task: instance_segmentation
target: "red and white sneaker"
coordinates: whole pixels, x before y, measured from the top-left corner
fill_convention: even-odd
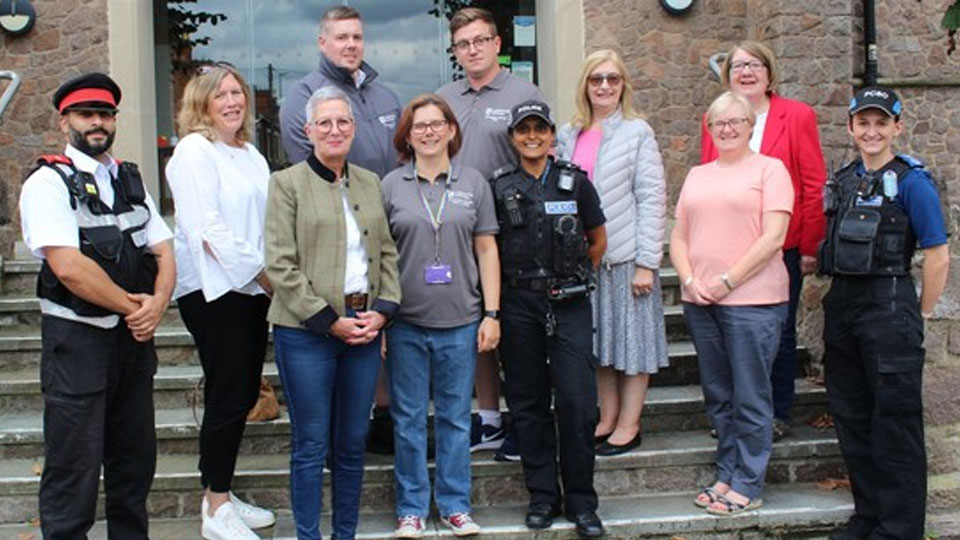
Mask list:
[[[424,525],[421,517],[412,515],[399,517],[397,520],[397,526],[395,530],[395,537],[402,539],[418,539],[422,537],[424,530]]]
[[[476,535],[481,532],[481,528],[471,517],[468,513],[455,513],[448,516],[441,516],[441,522],[453,531],[454,536],[461,537]]]

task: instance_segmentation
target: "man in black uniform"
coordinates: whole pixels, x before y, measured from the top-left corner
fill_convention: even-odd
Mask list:
[[[825,370],[828,395],[841,450],[849,472],[856,512],[845,526],[831,535],[831,540],[922,540],[924,529],[927,475],[922,412],[923,319],[930,317],[946,283],[949,258],[946,231],[937,188],[923,164],[913,158],[892,153],[892,143],[902,130],[900,119],[902,103],[891,89],[871,86],[857,92],[850,104],[848,128],[861,157],[835,174],[825,188],[824,206],[828,219],[828,234],[821,248],[821,272],[834,277],[824,301]],[[917,246],[923,250],[922,288],[919,301],[910,272],[912,257]]]
[[[495,172],[492,184],[500,230],[498,238],[503,281],[501,357],[504,363],[506,395],[517,433],[521,459],[530,500],[526,524],[531,529],[547,528],[563,506],[567,518],[575,523],[579,536],[592,539],[605,534],[596,512],[598,501],[593,485],[594,455],[594,429],[597,422],[595,368],[592,352],[592,326],[589,294],[593,281],[593,269],[599,262],[606,247],[605,221],[598,196],[585,173],[570,163],[553,160],[548,154],[555,141],[555,127],[546,104],[532,100],[513,107],[509,130],[521,167],[509,166]],[[563,495],[558,484],[557,448],[558,442]],[[551,410],[551,385],[554,391],[556,418]]]
[[[42,313],[41,387],[44,399],[44,428],[45,458],[39,498],[42,535],[47,540],[82,540],[94,522],[100,473],[102,465],[108,537],[112,540],[148,538],[146,500],[155,470],[156,450],[152,384],[157,362],[152,336],[169,302],[174,283],[174,267],[171,235],[145,189],[136,165],[118,162],[107,153],[115,137],[120,88],[106,74],[90,73],[68,81],[57,90],[52,101],[60,114],[59,126],[68,141],[64,155],[44,156],[24,185],[19,199],[24,242],[43,261],[37,287]]]

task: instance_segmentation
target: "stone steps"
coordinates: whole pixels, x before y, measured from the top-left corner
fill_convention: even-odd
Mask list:
[[[691,491],[713,480],[715,441],[703,430],[683,432],[676,431],[646,434],[641,449],[619,456],[597,458],[595,477],[598,493],[604,498]],[[817,481],[842,474],[843,466],[832,430],[823,430],[797,424],[791,436],[775,444],[767,476],[770,485]],[[151,517],[194,517],[199,509],[200,484],[196,454],[160,455],[149,501]],[[273,508],[289,509],[289,456],[284,450],[265,454],[241,454],[233,487],[236,492]],[[527,500],[520,463],[500,463],[492,459],[492,452],[480,452],[472,456],[472,503],[479,507],[508,503],[522,504]],[[40,458],[10,458],[0,460],[0,523],[27,520],[36,515],[36,499]],[[368,455],[361,507],[366,512],[391,511],[394,500],[393,457]]]
[[[31,293],[26,295],[6,295],[0,296],[0,327],[39,327],[41,318],[39,299]],[[170,304],[161,321],[162,326],[183,325],[175,299]]]
[[[756,540],[762,538],[775,538],[787,540],[825,540],[828,531],[845,521],[853,509],[849,493],[841,491],[824,491],[809,483],[769,485],[762,508],[731,517],[716,517],[692,505],[694,490],[602,499],[598,513],[604,521],[608,539],[685,540]],[[557,518],[550,529],[533,533],[523,526],[526,504],[499,504],[495,506],[474,506],[473,515],[483,527],[482,538],[501,540],[517,540],[533,538],[540,540],[563,540],[576,538],[573,525],[562,518]],[[155,540],[180,540],[199,537],[200,522],[198,518],[152,519],[150,535]],[[361,513],[357,538],[368,540],[393,538],[395,519],[393,511]],[[289,512],[280,510],[276,526],[256,531],[263,539],[295,540],[296,535],[292,517]],[[39,527],[22,524],[0,525],[0,538],[28,538],[31,533],[39,537]],[[432,517],[427,523],[425,538],[454,538],[451,532]],[[106,540],[106,524],[99,520],[90,533],[90,540]],[[330,532],[329,514],[322,519],[321,530],[327,536]]]
[[[702,392],[699,385],[655,387],[650,389],[643,415],[643,428],[645,433],[700,430],[705,430],[708,425],[703,406]],[[42,416],[40,411],[10,412],[5,411],[0,414],[0,457],[36,457],[42,455]],[[159,452],[165,454],[195,453],[199,429],[192,406],[169,409],[157,408],[156,421]],[[274,452],[288,449],[289,421],[284,413],[276,421],[248,423],[244,438],[245,451],[255,453]],[[798,423],[805,423],[822,413],[826,407],[826,397],[824,388],[798,378],[795,418]],[[178,379],[177,375],[166,376],[161,372],[161,380],[174,386]],[[276,383],[275,368],[271,363],[266,374]],[[202,418],[203,407],[201,403],[196,409],[196,419]]]
[[[814,539],[844,520],[851,510],[849,493],[817,490],[811,482],[841,475],[843,468],[833,431],[815,429],[806,424],[827,408],[824,389],[799,378],[793,435],[775,445],[768,473],[767,505],[760,510],[732,518],[711,517],[691,504],[693,492],[713,480],[715,440],[708,437],[695,353],[682,321],[677,275],[672,268],[661,269],[671,366],[654,376],[644,412],[644,446],[630,454],[597,459],[596,486],[602,497],[600,510],[612,538],[752,539],[776,535],[780,538]],[[38,371],[40,348],[38,301],[33,297],[38,261],[15,260],[3,262],[0,291],[0,539],[40,533],[37,528],[21,524],[37,517],[37,471],[42,465],[41,400]],[[148,505],[153,524],[152,539],[196,538],[200,500],[197,448],[202,405],[194,411],[189,400],[202,374],[192,341],[173,305],[155,339],[160,363],[155,380],[155,400],[157,405],[158,467]],[[258,532],[265,538],[293,538],[295,534],[289,508],[289,422],[285,414],[277,421],[248,424],[243,441],[234,488],[242,497],[279,511],[278,526]],[[474,515],[484,527],[484,535],[503,539],[532,537],[522,524],[527,499],[520,464],[494,462],[491,451],[472,455]],[[394,529],[392,456],[367,456],[359,538],[391,538]],[[535,534],[536,538],[575,538],[573,526],[560,518],[552,529]],[[263,372],[283,399],[270,346]],[[426,537],[452,537],[431,520]],[[105,538],[105,525],[99,521],[90,538]]]

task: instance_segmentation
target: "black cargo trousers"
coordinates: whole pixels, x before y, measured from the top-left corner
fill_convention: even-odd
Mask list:
[[[595,454],[594,432],[598,415],[594,356],[592,352],[592,317],[590,299],[586,295],[558,302],[548,301],[546,291],[534,291],[506,285],[501,298],[502,328],[500,354],[505,376],[505,394],[514,424],[527,488],[530,494],[530,504],[547,503],[556,510],[574,514],[597,511],[598,500],[593,481]],[[553,332],[549,335],[546,329],[548,315],[555,320]],[[564,484],[561,492],[559,480]]]
[[[913,280],[909,277],[863,277],[837,276],[823,301],[826,385],[842,454],[850,476],[855,505],[851,526],[858,537],[871,539],[921,540],[924,529],[927,473],[922,406],[923,324]]]
[[[83,540],[95,519],[99,480],[102,465],[108,535],[109,540],[146,539],[148,528],[146,502],[156,467],[156,441],[153,400],[153,376],[156,372],[157,360],[153,342],[136,342],[123,320],[112,329],[103,329],[87,324],[45,315],[42,319],[41,385],[44,401],[43,426],[45,457],[40,489],[40,515],[44,540]]]

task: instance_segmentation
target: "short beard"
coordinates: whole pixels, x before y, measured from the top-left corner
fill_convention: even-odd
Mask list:
[[[107,152],[111,147],[115,137],[115,133],[111,133],[102,128],[95,128],[83,133],[70,127],[69,132],[70,143],[78,150],[92,157],[97,157]],[[102,143],[92,145],[87,142],[87,135],[97,132],[106,133],[107,137]]]

